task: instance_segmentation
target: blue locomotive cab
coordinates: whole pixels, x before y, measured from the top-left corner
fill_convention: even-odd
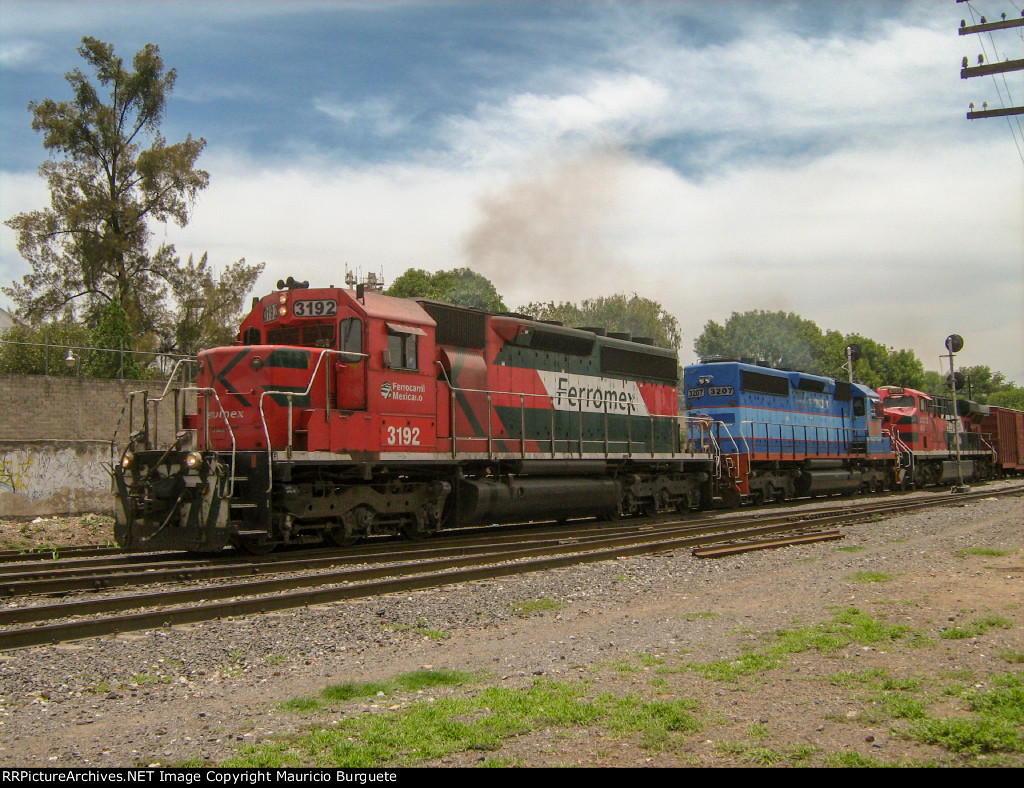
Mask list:
[[[882,432],[882,417],[877,394],[868,387],[796,371],[783,370],[732,360],[704,362],[686,367],[683,378],[688,416],[703,419],[723,455],[734,455],[738,474],[750,473],[750,489],[741,483],[741,493],[755,495],[761,480],[777,496],[816,492],[825,478],[838,490],[880,486],[882,476],[850,472],[871,460],[888,461],[892,453],[890,441]]]

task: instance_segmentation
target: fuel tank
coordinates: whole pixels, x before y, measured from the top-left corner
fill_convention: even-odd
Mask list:
[[[616,513],[620,496],[619,483],[610,479],[580,478],[520,478],[506,480],[486,479],[463,479],[458,483],[456,501],[456,525],[461,526],[516,522],[538,519],[559,519],[563,517],[599,516]]]

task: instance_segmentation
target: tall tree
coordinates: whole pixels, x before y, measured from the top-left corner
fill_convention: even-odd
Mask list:
[[[844,334],[829,330],[825,335],[819,374],[840,377],[845,377],[846,347],[854,343],[861,349],[861,356],[854,364],[854,375],[856,380],[873,388],[885,385],[904,386],[920,390],[924,382],[924,366],[913,351],[904,349],[897,350],[858,334]]]
[[[519,307],[518,311],[538,320],[555,320],[572,327],[597,327],[612,332],[625,332],[637,337],[649,337],[657,346],[678,350],[682,338],[677,319],[667,312],[660,303],[634,293],[629,296],[623,294],[584,300],[578,303],[535,302]]]
[[[51,193],[51,207],[17,215],[5,223],[17,232],[19,251],[33,269],[21,281],[3,289],[28,319],[37,320],[60,314],[70,305],[81,305],[88,323],[96,325],[105,304],[115,301],[122,305],[135,336],[151,330],[160,322],[167,282],[178,263],[173,246],[163,245],[150,252],[151,222],[186,224],[197,193],[208,185],[209,175],[195,164],[206,143],[188,135],[184,141],[169,146],[159,131],[167,100],[175,84],[176,70],[165,71],[158,47],[149,43],[136,53],[129,71],[110,45],[86,36],[77,50],[93,70],[95,82],[77,68],[64,75],[74,94],[71,100],[30,102],[33,129],[42,132],[49,158],[39,167]],[[100,96],[101,89],[109,93],[105,102]]]
[[[385,291],[386,295],[405,298],[425,298],[492,312],[503,312],[507,309],[492,283],[485,277],[465,267],[431,273],[421,269],[409,269],[393,281],[391,286]]]
[[[163,348],[179,354],[194,355],[204,348],[232,344],[237,333],[245,298],[264,269],[264,264],[246,265],[244,258],[229,265],[217,278],[208,263],[208,257],[205,252],[197,263],[189,256],[188,263],[171,273],[170,284],[176,308],[171,328],[164,337]]]
[[[734,312],[723,325],[710,320],[694,343],[694,349],[703,359],[716,356],[750,358],[756,361],[764,361],[775,367],[795,369],[817,374],[836,374],[823,368],[822,355],[824,336],[816,324],[793,313],[757,310],[741,313]]]

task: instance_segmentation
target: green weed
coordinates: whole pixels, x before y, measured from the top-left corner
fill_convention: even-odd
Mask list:
[[[957,557],[965,557],[973,555],[993,557],[1001,557],[1013,554],[1016,550],[995,548],[973,547],[958,550],[953,554]]]
[[[519,616],[527,616],[542,612],[552,612],[562,609],[566,603],[549,598],[543,598],[535,600],[526,600],[514,603],[512,606],[512,613]]]
[[[1012,622],[1000,616],[993,615],[977,619],[967,625],[960,627],[953,627],[940,630],[940,637],[944,639],[968,639],[981,636],[993,628],[1008,628],[1012,627]]]
[[[1004,674],[992,677],[989,689],[970,689],[963,697],[970,716],[943,718],[926,716],[915,721],[904,733],[923,742],[937,745],[957,754],[972,755],[1003,752],[1024,752],[1024,677],[1018,674]]]

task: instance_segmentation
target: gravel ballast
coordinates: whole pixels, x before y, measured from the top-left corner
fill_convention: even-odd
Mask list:
[[[937,685],[953,678],[983,684],[991,674],[1024,671],[1005,654],[1024,654],[1024,498],[994,497],[844,528],[844,540],[706,560],[680,551],[412,593],[0,653],[0,766],[132,766],[222,763],[248,744],[274,740],[347,715],[381,713],[377,703],[342,703],[327,717],[282,709],[279,704],[337,683],[383,679],[426,666],[486,672],[485,683],[524,687],[538,678],[594,682],[594,690],[697,697],[702,731],[661,749],[644,746],[634,736],[582,731],[535,731],[506,742],[498,753],[509,762],[529,766],[583,765],[634,766],[751,765],[739,741],[784,753],[802,745],[822,763],[829,753],[854,752],[880,762],[958,763],[956,755],[898,734],[899,722],[863,711],[871,702],[826,680],[838,671],[882,670],[893,676],[921,676]],[[829,620],[834,609],[854,606],[880,619],[916,628],[931,644],[919,648],[851,646],[836,653],[804,652],[738,687],[678,670],[666,686],[651,664],[628,672],[608,667],[641,654],[654,655],[665,665],[733,658],[779,629]],[[939,632],[984,615],[998,615],[1008,623],[966,640],[944,640]],[[497,754],[456,753],[432,765],[476,766]],[[420,695],[387,699],[395,709],[424,696]],[[521,605],[543,600],[539,612],[524,614]],[[979,555],[966,548],[990,548],[999,555]],[[1019,754],[1005,756],[1011,765],[1024,765]]]

